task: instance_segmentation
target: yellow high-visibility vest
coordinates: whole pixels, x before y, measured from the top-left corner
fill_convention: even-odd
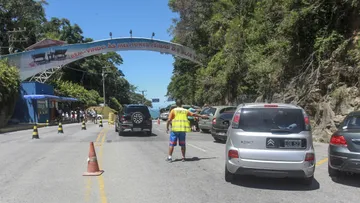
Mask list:
[[[172,121],[172,131],[175,132],[191,132],[190,123],[188,119],[187,118],[188,110],[187,110],[183,108],[178,107],[174,109],[173,108],[174,118]]]

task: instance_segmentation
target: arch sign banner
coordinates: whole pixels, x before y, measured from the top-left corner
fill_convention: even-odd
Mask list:
[[[90,56],[108,52],[126,51],[133,50],[145,50],[158,52],[166,54],[169,54],[190,60],[201,65],[200,58],[196,55],[195,51],[182,45],[164,41],[144,38],[119,38],[115,39],[104,40],[80,44],[71,44],[44,48],[23,52],[3,56],[0,58],[8,58],[9,63],[19,68],[20,75],[20,79],[23,80],[42,72],[52,68],[62,66],[83,58]]]

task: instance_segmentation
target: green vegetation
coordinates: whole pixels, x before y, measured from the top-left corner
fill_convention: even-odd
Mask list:
[[[223,103],[240,102],[242,94],[255,98],[260,96],[271,101],[275,93],[284,93],[292,88],[300,98],[306,97],[312,88],[320,88],[322,92],[326,92],[327,85],[334,81],[326,81],[324,76],[331,72],[334,63],[354,67],[360,65],[360,45],[358,28],[360,28],[360,4],[358,0],[323,1],[319,0],[179,0],[169,0],[169,6],[172,11],[179,14],[170,30],[174,37],[172,41],[191,47],[205,56],[204,61],[207,67],[201,67],[193,63],[176,58],[174,65],[174,71],[168,89],[168,95],[177,98],[182,98],[185,102],[202,104],[206,102],[215,103]],[[339,82],[345,82],[349,85],[356,85],[355,79],[341,78]]]
[[[20,83],[18,70],[16,67],[10,66],[8,64],[6,60],[0,60],[0,128],[5,126],[13,113],[17,98]]]
[[[121,104],[138,103],[145,102],[146,105],[151,106],[151,101],[145,99],[142,95],[137,93],[136,88],[125,79],[122,71],[117,68],[123,61],[119,54],[114,52],[88,57],[69,64],[53,75],[47,82],[55,86],[55,91],[58,95],[74,97],[78,98],[86,106],[93,106],[103,103],[102,92],[102,68],[106,67],[105,71],[106,103],[117,110],[121,110]],[[65,18],[52,18],[49,20],[45,19],[44,5],[47,1],[22,0],[0,0],[0,20],[1,24],[0,29],[0,54],[5,55],[9,53],[8,47],[9,45],[7,31],[27,27],[25,35],[29,37],[27,43],[14,43],[14,51],[23,51],[32,44],[47,38],[65,41],[69,44],[91,42],[93,40],[84,36],[81,27],[76,24],[72,24],[71,21]],[[3,72],[5,63],[1,62],[1,84],[6,84],[6,86],[1,86],[1,102],[4,103],[10,102],[12,106],[15,101],[12,97],[17,94],[14,88],[19,86],[19,80],[15,69],[11,68],[8,72]],[[6,118],[10,116],[12,111],[9,107],[3,108],[9,110],[6,114]],[[1,104],[1,108],[6,107]]]
[[[120,113],[123,109],[122,106],[119,102],[115,97],[110,97],[110,100],[109,107],[116,110],[116,111],[120,111]]]

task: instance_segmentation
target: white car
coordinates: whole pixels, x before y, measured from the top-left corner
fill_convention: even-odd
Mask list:
[[[103,119],[103,115],[99,114],[97,116],[97,120]]]
[[[160,119],[161,119],[165,121],[169,119],[168,118],[169,112],[164,112],[160,114]]]

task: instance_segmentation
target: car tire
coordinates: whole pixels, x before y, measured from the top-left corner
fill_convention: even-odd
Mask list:
[[[124,131],[122,131],[121,127],[118,131],[118,135],[120,136],[124,136]]]
[[[228,171],[226,165],[225,168],[225,181],[228,182],[232,182],[235,178],[235,174],[233,174]]]
[[[209,133],[210,131],[206,129],[200,129],[202,133]]]
[[[328,164],[328,173],[330,177],[339,177],[341,172],[338,170],[331,168]]]
[[[310,177],[304,178],[302,181],[303,184],[307,186],[308,186],[312,185],[314,178],[314,176],[312,176]]]
[[[131,119],[132,123],[137,124],[137,125],[142,124],[145,120],[145,116],[140,112],[135,112],[131,115]]]
[[[222,140],[214,137],[215,142],[221,143],[222,141]]]

